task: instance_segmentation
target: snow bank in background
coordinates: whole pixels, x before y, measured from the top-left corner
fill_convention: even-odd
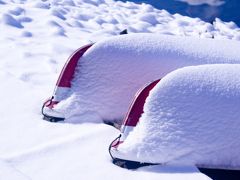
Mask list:
[[[129,135],[122,145],[120,145],[118,149],[129,156],[133,159],[142,162],[148,162],[168,164],[172,163],[189,165],[193,164],[201,166],[227,168],[240,168],[240,158],[239,156],[240,142],[239,138],[240,134],[240,113],[239,109],[240,105],[240,70],[240,65],[201,65],[203,66],[187,67],[175,71],[169,74],[160,81],[151,92],[145,103],[144,112],[141,117],[139,123]]]
[[[126,112],[134,95],[140,87],[152,80],[161,78],[170,72],[178,68],[185,66],[203,64],[230,63],[240,63],[239,50],[240,52],[240,43],[236,41],[210,40],[202,40],[198,38],[187,38],[162,35],[140,34],[135,34],[116,37],[101,41],[95,44],[84,54],[79,63],[72,84],[70,97],[64,101],[62,101],[54,108],[58,111],[62,112],[67,121],[72,122],[82,122],[83,116],[88,117],[88,121],[94,121],[122,119]],[[235,49],[234,53],[231,49]]]
[[[204,38],[231,39],[240,40],[240,32],[238,27],[229,26],[222,22],[207,23],[197,18],[191,18],[186,16],[182,16],[178,14],[173,15],[164,10],[158,10],[147,4],[141,4],[141,5],[130,2],[124,3],[124,2],[109,0],[93,0],[89,1],[81,0],[66,0],[58,1],[54,0],[38,1],[32,1],[28,0],[20,1],[16,1],[2,0],[2,7],[6,7],[9,3],[11,5],[7,8],[1,8],[0,21],[2,32],[6,32],[13,37],[23,37],[42,36],[40,37],[52,36],[68,38],[74,39],[75,38],[92,41],[96,41],[105,37],[116,35],[124,29],[128,29],[129,33],[149,32],[150,33],[167,34],[185,36],[196,36]],[[223,29],[218,29],[217,27],[219,23],[226,28]],[[203,1],[212,4],[222,1]],[[35,17],[35,14],[41,14],[41,18]],[[13,29],[18,30],[17,34]],[[36,27],[32,28],[33,23]],[[5,31],[6,28],[10,31]]]

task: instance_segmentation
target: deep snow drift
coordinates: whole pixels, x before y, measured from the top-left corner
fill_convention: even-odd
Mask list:
[[[68,57],[74,50],[87,43],[94,42],[107,37],[116,35],[126,27],[130,33],[143,32],[184,36],[193,36],[205,38],[240,40],[239,28],[233,23],[226,23],[218,19],[212,24],[204,22],[200,20],[169,13],[164,10],[158,10],[146,4],[139,5],[132,3],[117,2],[110,0],[40,0],[36,1],[28,0],[0,0],[0,27],[1,31],[0,42],[0,79],[1,85],[0,102],[0,179],[32,179],[36,180],[51,179],[65,180],[70,179],[132,179],[144,180],[175,179],[183,180],[190,179],[198,180],[209,179],[194,167],[155,166],[142,168],[135,171],[131,171],[119,168],[111,163],[107,148],[110,142],[119,132],[111,127],[101,124],[85,124],[50,123],[42,120],[40,110],[42,103],[52,92],[55,83],[63,65]],[[232,49],[233,54],[236,49]],[[83,120],[88,121],[87,117]]]
[[[240,169],[240,160],[239,155],[240,142],[239,138],[240,132],[240,114],[239,110],[240,102],[240,82],[239,78],[240,74],[240,65],[203,65],[199,66],[187,67],[171,72],[160,81],[152,90],[149,95],[144,106],[144,112],[141,117],[138,124],[129,135],[124,142],[118,148],[126,157],[136,161],[167,164],[190,165],[192,164],[205,167],[232,168]]]
[[[178,68],[191,65],[225,63],[232,63],[236,64],[240,63],[240,58],[238,53],[240,50],[240,42],[236,41],[222,40],[202,39],[190,37],[178,37],[166,35],[160,35],[144,34],[137,34],[127,35],[110,38],[98,42],[88,49],[82,57],[77,66],[70,92],[67,99],[60,102],[54,109],[63,114],[67,122],[84,122],[86,118],[87,121],[100,122],[103,120],[122,120],[137,90],[147,83],[156,79],[160,79],[170,72]],[[231,49],[235,49],[234,53]]]

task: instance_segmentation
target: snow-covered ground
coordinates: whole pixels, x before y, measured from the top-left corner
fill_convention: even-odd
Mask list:
[[[40,1],[22,0],[0,0],[0,75],[1,89],[0,97],[1,101],[0,106],[0,179],[104,179],[170,179],[209,179],[193,167],[167,167],[161,166],[147,167],[134,171],[122,169],[112,164],[107,151],[109,143],[120,132],[112,127],[102,124],[83,124],[51,123],[43,120],[40,111],[42,103],[52,92],[59,73],[65,61],[72,51],[89,42],[94,42],[106,37],[116,35],[125,28],[131,33],[142,32],[156,33],[186,36],[196,36],[202,38],[208,38],[240,40],[240,30],[233,22],[225,23],[218,19],[211,25],[200,20],[181,16],[177,14],[173,15],[163,10],[157,10],[146,4],[140,5],[129,3],[115,2],[111,0],[44,0]]]

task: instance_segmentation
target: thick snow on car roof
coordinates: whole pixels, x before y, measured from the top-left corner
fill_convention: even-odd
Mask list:
[[[240,168],[240,162],[239,154],[240,144],[240,113],[239,109],[240,105],[240,70],[240,65],[202,65],[200,66],[186,67],[175,71],[169,74],[160,81],[150,93],[144,106],[144,112],[141,117],[138,124],[125,140],[118,148],[120,152],[135,161],[168,164],[174,163],[184,165],[194,165],[223,168]]]
[[[240,63],[240,58],[238,53],[240,50],[240,43],[236,41],[222,40],[202,39],[194,37],[176,37],[167,35],[139,34],[134,34],[115,37],[98,42],[88,49],[79,62],[72,83],[71,92],[66,100],[61,102],[57,105],[56,109],[64,114],[66,121],[82,121],[83,117],[89,121],[100,122],[104,119],[111,120],[122,119],[127,110],[134,95],[139,88],[150,81],[161,78],[171,71],[184,66],[213,63]]]

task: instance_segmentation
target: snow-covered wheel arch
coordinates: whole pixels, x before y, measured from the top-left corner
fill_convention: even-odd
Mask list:
[[[140,33],[138,34],[132,34],[108,38],[80,50],[80,55],[71,57],[75,59],[71,74],[73,78],[68,78],[69,87],[65,88],[58,84],[68,71],[63,70],[56,87],[53,97],[53,101],[50,101],[44,105],[43,112],[46,117],[50,115],[50,119],[65,120],[69,122],[101,122],[105,120],[121,123],[134,95],[141,86],[155,79],[161,78],[170,72],[179,68],[186,66],[205,64],[210,64],[225,63],[236,64],[240,63],[240,59],[239,55],[240,49],[240,42],[235,41],[223,40],[202,39],[194,37],[180,37],[167,35],[145,34]],[[233,53],[232,49],[236,50]]]

